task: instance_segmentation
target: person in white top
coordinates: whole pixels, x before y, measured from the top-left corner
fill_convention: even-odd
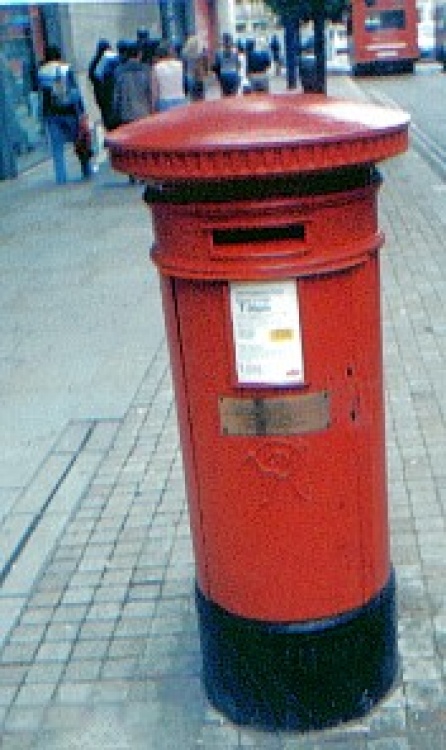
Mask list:
[[[152,106],[154,112],[164,112],[174,107],[182,105],[187,102],[184,89],[184,73],[182,61],[177,57],[172,46],[167,41],[162,41],[157,47],[155,61],[152,67]]]

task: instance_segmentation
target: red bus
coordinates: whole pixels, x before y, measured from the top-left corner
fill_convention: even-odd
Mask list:
[[[413,72],[415,62],[419,57],[417,38],[417,26],[418,20],[416,0],[352,0],[349,12],[348,24],[350,57],[353,75],[372,73],[401,72]]]

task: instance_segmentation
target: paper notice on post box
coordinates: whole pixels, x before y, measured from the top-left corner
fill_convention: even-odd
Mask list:
[[[276,386],[302,384],[304,379],[303,357],[299,310],[298,290],[295,280],[285,280],[277,282],[231,282],[230,287],[230,300],[235,350],[236,367],[238,382],[242,385],[255,384]]]

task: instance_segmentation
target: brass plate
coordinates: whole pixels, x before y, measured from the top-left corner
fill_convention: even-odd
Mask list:
[[[219,398],[219,405],[221,432],[225,435],[285,435],[306,433],[326,429],[330,424],[330,397],[327,391],[311,394],[255,399],[223,397]]]

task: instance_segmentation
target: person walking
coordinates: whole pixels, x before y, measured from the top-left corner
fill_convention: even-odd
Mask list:
[[[84,102],[73,71],[70,65],[63,61],[60,49],[55,46],[48,46],[45,61],[40,67],[38,73],[39,87],[42,93],[42,114],[46,127],[53,160],[56,183],[61,185],[67,181],[67,172],[65,158],[65,143],[76,144],[80,134],[84,134],[82,139],[85,140],[85,135],[88,125]],[[91,177],[91,156],[86,148],[77,152],[79,159],[83,178]]]
[[[114,72],[121,59],[118,55],[112,48],[108,40],[102,39],[98,41],[96,52],[90,63],[88,70],[88,76],[93,88],[94,97],[101,115],[102,122],[106,130],[112,130],[115,124],[113,120],[113,104]]]
[[[274,71],[276,76],[280,76],[281,72],[281,46],[280,41],[277,35],[278,34],[274,34],[270,41],[270,48],[274,65]]]
[[[151,86],[148,68],[140,59],[140,52],[137,42],[128,42],[127,49],[127,59],[115,69],[113,99],[114,119],[117,126],[130,123],[149,115],[151,111]]]
[[[208,57],[203,48],[202,44],[197,36],[190,36],[183,47],[182,57],[184,68],[185,92],[191,101],[196,101],[205,99],[205,83],[209,70],[209,64]]]
[[[141,51],[137,41],[133,42],[129,41],[126,45],[126,59],[116,67],[114,77],[113,106],[113,117],[114,127],[131,123],[148,116],[152,112],[151,101],[151,81],[148,65],[141,61]],[[130,176],[128,181],[132,184],[136,182],[136,177]]]
[[[269,75],[271,64],[271,56],[267,46],[263,41],[256,42],[252,39],[252,43],[248,46],[246,51],[247,63],[247,77],[249,81],[251,93],[256,93],[269,92],[270,84]]]
[[[170,43],[166,41],[161,41],[157,48],[154,62],[151,73],[152,87],[152,105],[153,111],[159,113],[187,103],[184,88],[184,78],[183,63],[178,57]]]
[[[241,79],[240,72],[240,61],[238,52],[233,43],[232,36],[226,32],[222,38],[222,43],[221,48],[217,51],[212,69],[214,71],[220,86],[222,96],[227,96],[236,95],[239,91]]]

